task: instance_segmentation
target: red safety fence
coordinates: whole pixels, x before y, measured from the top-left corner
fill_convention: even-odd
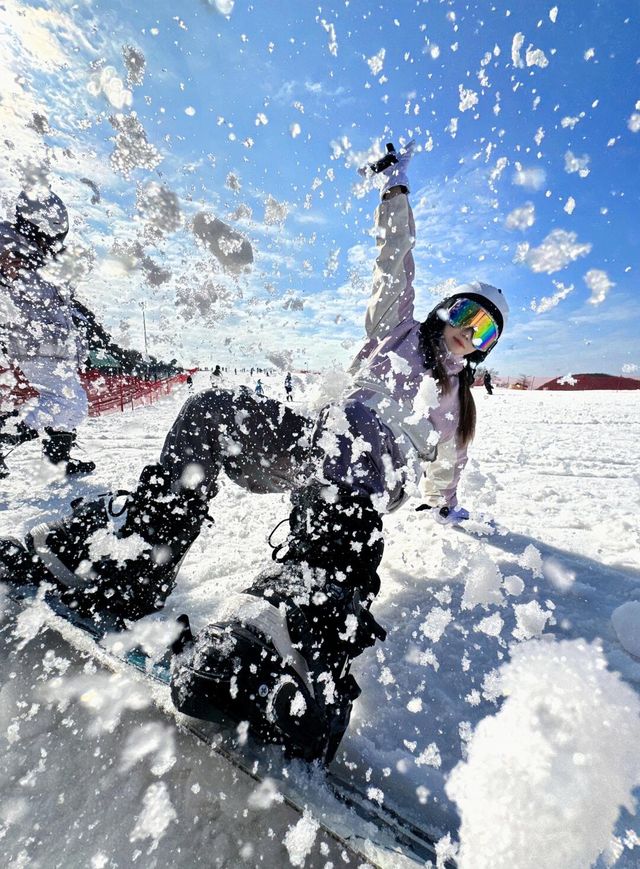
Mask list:
[[[155,403],[161,398],[171,393],[175,386],[186,383],[189,372],[184,372],[165,379],[154,381],[143,380],[131,375],[106,375],[94,370],[81,374],[81,380],[89,401],[89,416],[97,416],[107,413],[129,410]]]
[[[37,397],[38,393],[29,383],[20,369],[0,367],[0,410],[5,411],[11,410],[19,406],[31,398]]]
[[[89,400],[89,416],[97,416],[113,412],[121,412],[154,403],[164,396],[170,394],[175,387],[186,382],[187,378],[194,371],[186,371],[165,379],[154,381],[143,380],[132,375],[106,375],[95,369],[80,374],[81,381]],[[27,382],[20,370],[0,368],[0,407],[4,410],[9,410],[22,404],[29,399],[38,395],[37,391]]]

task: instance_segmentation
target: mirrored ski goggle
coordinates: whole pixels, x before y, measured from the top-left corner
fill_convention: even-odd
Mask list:
[[[473,300],[463,298],[456,301],[448,311],[448,321],[451,325],[462,329],[469,328],[473,329],[472,343],[476,349],[485,352],[493,346],[499,337],[499,331],[496,321],[483,307]]]

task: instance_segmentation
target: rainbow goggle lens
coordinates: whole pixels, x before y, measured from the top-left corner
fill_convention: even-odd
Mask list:
[[[499,330],[496,321],[483,307],[473,300],[463,298],[456,301],[448,311],[448,321],[450,325],[461,329],[472,328],[474,333],[470,341],[478,351],[487,352],[499,338]]]

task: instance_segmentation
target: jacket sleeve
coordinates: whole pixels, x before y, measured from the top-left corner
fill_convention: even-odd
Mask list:
[[[457,498],[457,489],[461,474],[468,460],[467,447],[458,446],[454,439],[438,444],[438,451],[436,459],[429,465],[422,479],[420,486],[423,498],[431,507],[442,506],[456,507],[458,503]]]
[[[415,225],[407,194],[400,194],[381,202],[376,212],[376,240],[378,251],[373,273],[372,292],[366,315],[365,324],[367,336],[382,339],[402,322],[413,317],[415,292],[413,287],[414,269],[413,248],[415,244]]]

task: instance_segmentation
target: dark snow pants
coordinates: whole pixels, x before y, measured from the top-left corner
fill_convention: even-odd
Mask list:
[[[214,495],[220,470],[240,486],[254,493],[276,493],[300,488],[314,479],[325,485],[335,485],[357,497],[390,496],[385,500],[394,506],[400,491],[399,475],[394,472],[399,460],[392,436],[378,421],[373,411],[359,402],[327,406],[315,422],[300,416],[278,401],[255,396],[245,389],[235,390],[212,390],[198,394],[187,400],[166,438],[160,461],[170,472],[174,489],[202,487],[209,498]]]
[[[310,431],[312,424],[277,401],[252,395],[246,388],[236,391],[214,389],[201,393],[187,400],[167,436],[160,458],[161,464],[170,471],[174,489],[202,487],[209,498],[217,491],[216,483],[220,470],[224,470],[228,477],[242,487],[254,493],[277,493],[295,488],[309,458]]]

